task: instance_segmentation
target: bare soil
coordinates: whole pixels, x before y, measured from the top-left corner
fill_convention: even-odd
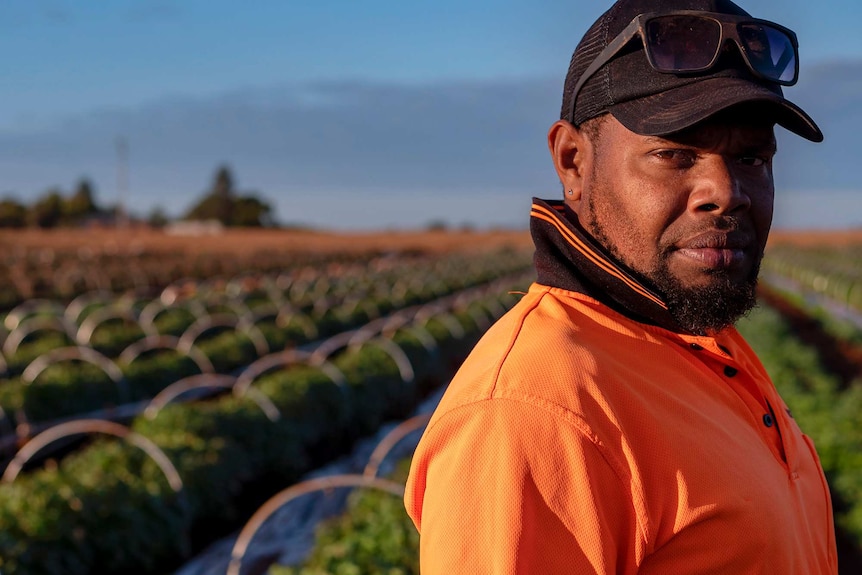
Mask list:
[[[458,230],[448,231],[385,231],[344,233],[263,229],[228,230],[215,235],[172,235],[158,230],[140,229],[119,230],[113,229],[75,229],[41,230],[0,230],[0,253],[18,250],[49,249],[58,252],[88,250],[96,253],[115,252],[167,252],[236,254],[240,255],[264,251],[296,251],[308,253],[361,253],[371,251],[417,251],[437,252],[493,250],[507,245],[517,249],[529,247],[531,242],[528,230],[503,230],[481,231]]]
[[[813,230],[809,231],[791,230],[772,230],[769,240],[769,244],[788,244],[804,246],[822,245],[831,246],[841,246],[853,244],[862,244],[862,229],[846,229],[844,230]]]
[[[299,251],[311,253],[360,253],[369,251],[402,250],[415,250],[439,252],[492,250],[506,246],[517,248],[528,248],[532,245],[528,230],[497,230],[479,231],[463,230],[407,231],[334,232],[299,230],[254,229],[228,230],[216,235],[172,235],[159,230],[145,229],[66,229],[46,230],[28,229],[20,230],[0,229],[0,250],[49,249],[60,251],[87,249],[96,252],[159,251],[195,253],[249,253],[259,251]],[[772,230],[769,244],[822,245],[842,245],[862,243],[862,229],[817,231]]]
[[[834,336],[827,332],[819,321],[804,310],[784,297],[778,292],[762,284],[758,289],[759,298],[765,303],[780,313],[790,325],[799,339],[816,350],[822,365],[838,378],[843,388],[851,385],[862,376],[862,347],[852,342],[843,340]]]

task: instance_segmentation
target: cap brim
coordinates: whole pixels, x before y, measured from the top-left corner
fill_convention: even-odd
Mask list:
[[[748,102],[764,103],[774,115],[772,119],[779,125],[813,142],[822,142],[823,134],[811,117],[793,103],[767,88],[741,78],[722,77],[707,79],[656,94],[612,105],[607,110],[629,130],[642,135],[665,135],[688,128],[729,107]]]

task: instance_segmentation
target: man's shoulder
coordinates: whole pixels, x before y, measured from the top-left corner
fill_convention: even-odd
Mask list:
[[[595,373],[596,358],[605,353],[604,348],[613,344],[606,341],[613,328],[608,328],[610,310],[598,302],[571,292],[536,284],[519,302],[487,331],[464,362],[449,386],[438,410],[444,412],[470,404],[497,399],[547,402],[558,405],[567,403],[570,395],[579,387],[592,387],[595,383],[590,374]]]

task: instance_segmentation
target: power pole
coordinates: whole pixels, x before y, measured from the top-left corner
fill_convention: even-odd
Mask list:
[[[129,223],[125,204],[128,191],[128,157],[129,149],[127,141],[124,136],[118,136],[116,140],[117,160],[118,164],[117,175],[117,226],[121,228],[127,228]]]

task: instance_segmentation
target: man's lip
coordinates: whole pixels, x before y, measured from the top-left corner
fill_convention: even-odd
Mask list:
[[[708,232],[697,235],[677,244],[677,249],[719,249],[742,250],[748,249],[752,242],[750,237],[746,234],[734,232],[729,233],[715,232]]]
[[[676,246],[676,252],[709,268],[728,268],[741,265],[744,261],[752,243],[748,235],[737,233],[728,233],[708,232],[690,238]]]

